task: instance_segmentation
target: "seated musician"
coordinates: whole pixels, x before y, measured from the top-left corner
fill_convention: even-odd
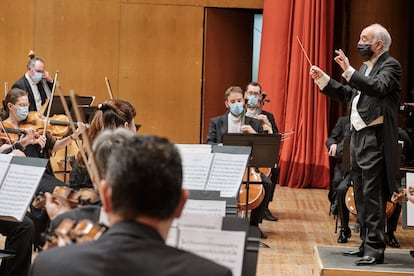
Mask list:
[[[136,129],[134,119],[136,115],[136,110],[134,106],[128,102],[121,100],[108,100],[103,103],[98,105],[98,108],[90,124],[90,126],[87,130],[88,137],[91,143],[93,142],[98,133],[105,129],[114,129],[118,127],[123,127],[130,130],[135,133]],[[74,165],[73,163],[73,168],[70,174],[70,187],[77,190],[81,188],[93,188],[93,186],[81,157],[79,155]]]
[[[52,232],[59,226],[63,219],[68,218],[76,222],[83,219],[87,219],[93,222],[102,224],[109,226],[106,214],[102,210],[100,200],[99,203],[87,206],[83,206],[72,209],[58,198],[53,197],[51,193],[46,193],[46,203],[45,208],[51,220],[51,225],[50,229]],[[105,130],[98,135],[94,141],[92,150],[99,174],[101,178],[104,178],[107,168],[107,160],[112,151],[116,150],[125,140],[135,135],[134,133],[123,128],[119,128],[114,131]],[[95,181],[98,186],[100,184]]]
[[[265,131],[269,134],[275,134],[279,133],[273,114],[269,112],[262,109],[264,104],[266,95],[262,92],[262,88],[260,84],[256,82],[250,82],[246,87],[246,91],[244,92],[244,96],[246,103],[246,116],[248,116],[260,120],[264,131]],[[266,208],[264,212],[264,219],[272,221],[276,221],[279,219],[271,213],[269,209],[269,202],[273,200],[275,188],[278,181],[279,171],[279,167],[270,168],[270,176],[272,184],[270,199],[267,203]],[[261,174],[262,179],[267,176]]]
[[[70,245],[63,247],[57,247],[39,253],[32,266],[31,276],[41,275],[57,276],[76,275],[228,275],[232,275],[231,270],[199,256],[166,245],[165,241],[170,227],[174,218],[180,217],[182,211],[188,195],[188,191],[182,189],[182,162],[177,148],[166,139],[153,136],[134,136],[124,142],[110,154],[107,165],[106,178],[100,182],[100,192],[105,212],[107,212],[111,226],[99,239],[88,243]]]
[[[243,90],[237,86],[232,86],[226,90],[224,95],[225,101],[224,103],[228,110],[225,114],[211,119],[206,142],[209,144],[218,144],[223,142],[223,138],[226,133],[248,133],[253,134],[258,133],[262,133],[263,129],[260,120],[246,116],[245,115],[245,110],[244,105],[245,103]],[[265,195],[263,202],[257,208],[252,210],[250,218],[250,224],[256,226],[261,223],[264,216],[264,212],[269,201],[272,189],[272,184],[270,180],[267,181],[262,178]],[[266,234],[261,231],[261,238],[267,238]]]
[[[1,115],[4,125],[9,128],[16,130],[23,130],[24,134],[21,138],[18,138],[19,143],[3,144],[0,148],[1,152],[10,151],[10,149],[17,145],[27,157],[46,158],[48,159],[52,153],[62,149],[78,137],[85,128],[85,124],[79,123],[76,132],[60,140],[56,140],[47,133],[46,135],[40,134],[29,126],[23,128],[25,121],[28,116],[29,108],[28,93],[18,88],[12,88],[7,94],[3,104],[4,108]],[[35,194],[42,192],[53,192],[54,187],[67,185],[53,176],[53,171],[49,162],[44,173]],[[41,210],[32,209],[30,214],[36,225],[36,230],[35,247],[41,246],[40,233],[46,229],[48,222],[47,215]]]

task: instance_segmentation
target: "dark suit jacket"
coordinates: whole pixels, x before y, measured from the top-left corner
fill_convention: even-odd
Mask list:
[[[263,110],[261,110],[261,114],[266,115],[272,126],[273,134],[275,134],[279,133],[279,131],[276,124],[273,114],[267,111]]]
[[[343,116],[339,118],[335,126],[332,130],[330,135],[326,141],[326,145],[328,149],[330,148],[332,144],[337,144],[337,152],[335,158],[341,159],[343,155],[343,142],[345,137],[350,137],[350,129],[349,116]]]
[[[33,93],[31,86],[29,82],[24,75],[23,77],[18,80],[13,84],[12,88],[18,88],[23,90],[27,92],[30,105],[29,107],[29,111],[37,111],[36,105]],[[44,104],[47,98],[47,95],[44,89],[42,84],[43,80],[42,79],[37,85],[42,101],[42,105]],[[53,86],[51,83],[47,83],[48,87],[49,86],[50,90],[52,90]]]
[[[92,275],[109,276],[146,275],[150,276],[157,275],[186,275],[190,276],[199,275],[213,275],[217,276],[226,275],[232,275],[231,270],[206,259],[197,256],[191,253],[167,246],[159,234],[152,228],[136,222],[119,222],[114,225],[96,241],[57,248],[53,248],[42,252],[37,256],[32,266],[31,275],[36,276],[44,275],[53,276],[75,276]]]
[[[213,144],[222,143],[224,135],[228,132],[228,112],[223,115],[216,117],[212,118],[210,121],[209,131],[207,137],[206,143],[211,144]],[[262,133],[263,129],[259,120],[246,116],[245,116],[244,120],[244,124],[247,125],[251,125],[254,130],[258,133]]]
[[[386,169],[388,188],[388,198],[392,193],[398,189],[397,174],[397,170],[396,166],[398,157],[398,133],[397,129],[398,125],[398,118],[399,100],[401,92],[401,80],[402,74],[401,67],[398,61],[391,57],[387,51],[378,58],[368,77],[364,76],[366,65],[362,65],[359,72],[354,73],[347,85],[344,85],[332,79],[329,82],[322,92],[323,93],[335,99],[342,101],[350,101],[356,96],[358,89],[361,93],[360,99],[357,106],[359,113],[367,125],[380,115],[384,116],[383,132],[384,152],[384,157]]]

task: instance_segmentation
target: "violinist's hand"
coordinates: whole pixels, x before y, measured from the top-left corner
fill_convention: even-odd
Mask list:
[[[337,144],[332,144],[329,149],[328,154],[330,156],[331,156],[335,157],[337,153]]]
[[[241,131],[244,133],[248,133],[253,134],[257,133],[252,127],[251,125],[242,125],[241,127]]]
[[[314,65],[310,68],[310,74],[312,78],[312,79],[317,80],[323,76],[324,75],[324,71],[323,71],[318,67]]]
[[[25,129],[25,133],[23,136],[21,141],[19,142],[21,143],[23,147],[25,147],[30,144],[36,144],[36,140],[38,136],[38,134],[34,129],[28,128],[29,129]]]
[[[37,144],[40,145],[41,148],[44,148],[46,143],[47,139],[44,135],[38,135],[40,136],[36,139],[35,139],[33,144]]]
[[[81,122],[77,122],[78,129],[77,127],[76,131],[72,134],[73,139],[77,139],[79,136],[80,135],[84,133],[86,129],[86,124],[85,124]]]
[[[57,216],[71,210],[70,206],[66,203],[53,196],[50,193],[46,192],[45,195],[46,202],[45,203],[45,208],[48,215],[50,219],[51,220],[55,219]]]
[[[344,51],[343,53],[342,49],[338,49],[340,50],[335,50],[335,52],[337,55],[334,59],[340,66],[344,72],[345,71],[346,71],[350,66],[349,60],[347,56],[345,56]]]
[[[18,149],[16,149],[12,151],[11,154],[15,156],[26,157],[25,153]]]

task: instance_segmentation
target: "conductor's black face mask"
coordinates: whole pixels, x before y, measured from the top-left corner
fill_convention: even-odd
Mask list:
[[[360,56],[366,61],[370,60],[374,53],[371,48],[372,45],[370,44],[357,44],[357,50]]]

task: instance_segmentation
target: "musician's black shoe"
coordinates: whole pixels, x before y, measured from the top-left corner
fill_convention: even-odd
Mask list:
[[[348,227],[344,227],[346,228],[341,228],[340,231],[337,242],[340,243],[347,243],[349,237],[350,239],[351,235],[351,229]]]
[[[348,250],[344,252],[343,251],[343,255],[348,256],[355,256],[362,257],[364,255],[364,251],[362,249],[358,248],[359,249],[352,250]]]
[[[384,256],[382,253],[378,258],[369,256],[364,256],[360,259],[355,261],[355,264],[358,265],[366,265],[383,264],[384,262]]]
[[[388,245],[394,248],[399,248],[400,246],[400,245],[393,233],[394,232],[388,232],[390,233],[386,233],[386,239],[387,245]]]
[[[268,208],[266,208],[264,212],[264,218],[265,220],[274,221],[278,221],[278,218],[272,215],[272,214]]]
[[[263,239],[267,239],[268,235],[263,232],[262,231],[260,228],[258,228],[260,232],[260,238]]]

